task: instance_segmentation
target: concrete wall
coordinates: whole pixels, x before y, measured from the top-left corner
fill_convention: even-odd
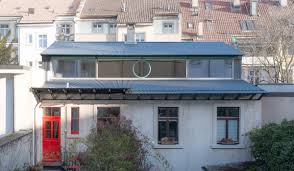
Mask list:
[[[25,167],[23,166],[28,166],[32,164],[32,153],[33,149],[32,148],[32,131],[22,131],[12,134],[11,134],[5,137],[0,138],[0,170],[3,171],[12,171],[16,169],[22,169]]]
[[[294,97],[263,97],[262,100],[262,118],[263,124],[268,123],[272,123],[272,122],[276,123],[280,123],[283,119],[292,120],[294,119]]]
[[[65,146],[65,142],[69,143],[73,139],[86,137],[90,129],[95,127],[97,115],[97,107],[108,106],[121,106],[121,115],[132,121],[134,125],[143,133],[153,139],[154,143],[154,149],[160,152],[168,159],[174,170],[197,171],[201,170],[201,166],[212,164],[218,164],[252,160],[248,147],[248,139],[243,135],[248,131],[261,125],[261,101],[136,101],[84,101],[86,102],[79,101],[74,103],[69,101],[67,104],[58,104],[63,106],[61,119],[62,123],[61,139],[63,148]],[[224,146],[216,144],[216,106],[237,106],[241,108],[240,133],[240,145],[228,145]],[[180,111],[179,116],[179,144],[166,146],[157,144],[156,138],[157,134],[157,106],[179,107]],[[70,107],[76,107],[80,107],[80,135],[70,135]],[[42,109],[38,107],[38,130],[41,130],[42,116]],[[42,141],[40,131],[38,137],[39,148],[38,157],[41,161],[41,145]],[[41,105],[53,105],[50,102],[46,102]]]

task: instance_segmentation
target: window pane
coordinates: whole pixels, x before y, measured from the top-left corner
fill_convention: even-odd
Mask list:
[[[217,116],[220,117],[239,117],[239,107],[218,107],[217,110]]]
[[[71,124],[71,131],[74,132],[79,132],[79,120],[77,119],[72,119]]]
[[[51,138],[51,122],[50,121],[46,121],[45,124],[45,138]]]
[[[226,121],[224,120],[217,120],[217,142],[219,142],[226,138]]]
[[[49,107],[47,107],[43,110],[45,110],[45,116],[51,116],[51,108]]]
[[[169,122],[169,136],[171,139],[172,137],[175,142],[179,141],[178,140],[178,122],[176,121],[173,121]]]
[[[86,60],[88,61],[84,60],[86,61],[80,61],[80,77],[84,77],[91,78],[95,77],[96,73],[96,60]]]
[[[98,115],[96,116],[101,117],[119,117],[120,112],[120,108],[118,107],[108,107],[110,108],[106,107],[100,107],[102,108],[98,108]]]
[[[236,120],[229,120],[228,123],[228,138],[234,141],[234,142],[238,142],[238,121]]]
[[[210,77],[219,78],[231,78],[232,76],[232,60],[210,60]]]
[[[159,107],[158,110],[159,117],[178,117],[178,107]]]
[[[52,108],[52,116],[60,116],[60,108]]]
[[[166,122],[164,121],[159,121],[158,124],[158,142],[161,142],[163,138],[167,137],[167,135],[166,128],[167,130],[166,126]]]
[[[77,77],[76,66],[76,61],[72,60],[59,60],[56,62],[52,64],[55,66],[53,66],[56,78],[57,77],[66,77],[64,78],[73,77]]]
[[[54,121],[53,124],[53,138],[59,138],[59,122]]]
[[[189,65],[188,76],[188,77],[197,78],[208,78],[209,76],[209,60],[190,60],[188,64]]]

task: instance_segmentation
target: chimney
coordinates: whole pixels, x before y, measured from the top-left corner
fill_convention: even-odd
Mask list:
[[[126,43],[131,44],[132,44],[136,43],[135,36],[135,24],[128,24],[127,27],[127,34]]]
[[[203,22],[199,22],[198,25],[198,37],[201,38],[203,37]]]
[[[255,16],[257,15],[257,8],[258,0],[251,0],[250,5],[250,15]]]
[[[287,0],[279,0],[279,3],[281,7],[286,7],[288,3],[287,4]]]
[[[126,2],[123,2],[121,7],[121,11],[124,12],[128,11],[127,10],[127,6]]]
[[[197,0],[192,0],[192,7],[194,8],[198,8],[199,6],[199,1]]]
[[[28,8],[28,15],[32,14],[32,16],[35,12],[35,9],[33,8]]]
[[[233,8],[240,8],[241,4],[240,0],[233,0],[233,5],[232,3]]]

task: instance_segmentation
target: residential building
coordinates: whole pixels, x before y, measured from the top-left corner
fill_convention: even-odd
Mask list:
[[[241,61],[242,53],[225,43],[205,42],[135,42],[134,36],[130,35],[133,40],[125,42],[55,42],[42,53],[42,59],[45,64],[48,79],[43,86],[31,88],[38,101],[38,106],[35,114],[36,120],[35,128],[37,161],[43,161],[44,164],[60,162],[69,145],[75,140],[86,137],[92,129],[108,117],[127,118],[145,135],[151,138],[154,143],[152,149],[162,153],[169,162],[174,170],[200,170],[202,166],[209,164],[219,164],[252,160],[251,156],[248,150],[249,146],[245,133],[261,125],[261,104],[260,100],[265,91],[240,79],[241,75]]]

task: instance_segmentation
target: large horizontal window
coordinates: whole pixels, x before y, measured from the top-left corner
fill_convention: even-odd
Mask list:
[[[119,61],[107,61],[103,60],[105,61],[99,61],[98,64],[98,77],[103,78],[138,78],[142,77],[147,78],[175,78],[186,77],[186,64],[184,60],[153,60],[149,61],[141,60]]]
[[[53,60],[53,65],[54,75],[55,77],[68,78],[73,78],[77,77],[90,78],[96,77],[96,61],[95,59],[91,60],[90,59],[86,60],[76,60],[63,59],[59,60]]]
[[[188,77],[195,78],[232,78],[233,62],[233,60],[229,59],[218,59],[212,60],[206,59],[203,59],[199,60],[190,60],[188,63]]]

